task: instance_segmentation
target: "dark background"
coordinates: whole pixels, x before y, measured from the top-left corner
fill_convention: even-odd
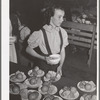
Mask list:
[[[41,10],[44,6],[44,2],[47,1],[56,2],[62,4],[64,6],[66,14],[66,18],[67,20],[71,20],[71,14],[70,9],[74,7],[84,6],[82,7],[87,8],[88,8],[92,6],[92,7],[97,5],[96,2],[97,4],[97,0],[10,0],[10,13],[13,9],[13,11],[18,11],[22,14],[23,18],[22,18],[24,23],[29,27],[32,31],[40,29],[42,25],[42,20],[43,22],[42,16],[40,12]]]

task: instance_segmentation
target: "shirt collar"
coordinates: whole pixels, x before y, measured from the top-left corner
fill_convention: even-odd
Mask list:
[[[56,30],[59,31],[60,27],[56,27],[52,22],[50,22],[50,26],[51,28]]]

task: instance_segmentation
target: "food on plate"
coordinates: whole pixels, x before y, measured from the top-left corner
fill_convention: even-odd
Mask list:
[[[43,94],[50,94],[51,95],[56,93],[57,91],[57,87],[48,82],[44,82],[39,88],[39,91]]]
[[[78,91],[77,91],[76,87],[70,87],[64,86],[64,88],[59,91],[61,92],[59,92],[61,97],[65,99],[76,99],[79,95]]]
[[[21,98],[26,99],[28,99],[28,91],[25,87],[25,89],[21,89],[20,93],[21,97]]]
[[[72,93],[76,93],[77,91],[78,90],[74,87],[71,87],[71,91]]]
[[[81,91],[88,92],[93,92],[96,88],[96,86],[94,82],[92,81],[80,81],[77,85],[77,86]]]
[[[13,93],[19,93],[20,91],[20,89],[18,85],[13,85],[12,90]]]
[[[38,98],[39,94],[39,93],[35,91],[33,92],[29,92],[28,95],[28,99],[31,100],[36,100]]]
[[[40,70],[39,69],[39,67],[37,66],[33,69],[36,71]]]
[[[22,73],[18,73],[17,75],[16,73],[16,78],[20,80],[21,79],[23,79],[23,77]]]
[[[54,97],[53,100],[59,100],[59,97]]]
[[[28,71],[28,75],[31,76],[42,77],[44,75],[44,71],[38,68],[40,67],[36,66],[34,69]]]
[[[94,94],[95,95],[89,94],[85,94],[79,98],[81,99],[79,100],[97,100],[97,96]]]
[[[48,71],[48,72],[44,78],[44,81],[47,81],[51,80],[53,82],[58,81],[61,77],[61,75],[56,73],[55,71]]]
[[[97,96],[95,95],[93,95],[92,98],[92,100],[97,100]]]
[[[61,95],[63,96],[67,96],[70,95],[70,90],[66,90],[64,91],[63,91]]]
[[[30,80],[29,78],[29,83],[32,85],[36,84],[36,79],[35,78],[31,78]]]
[[[49,97],[47,97],[43,100],[53,100]]]
[[[92,89],[92,85],[88,83],[86,83],[85,88],[87,90],[91,90]]]
[[[53,100],[54,96],[52,95],[48,95],[43,99],[46,100]]]
[[[84,87],[86,83],[85,81],[81,81],[79,85],[80,88],[84,88]]]
[[[43,72],[40,68],[37,72],[37,74],[41,75]]]
[[[49,86],[45,85],[44,84],[41,88],[42,92],[48,92],[49,88]]]
[[[16,75],[13,75],[9,78],[13,80],[16,78]]]
[[[26,78],[26,74],[25,76],[24,72],[18,71],[10,75],[10,81],[13,82],[21,82],[25,80]]]

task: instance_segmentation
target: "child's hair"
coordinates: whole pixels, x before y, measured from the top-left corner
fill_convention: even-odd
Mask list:
[[[46,10],[42,13],[44,13],[44,24],[48,24],[49,26],[50,20],[50,19],[53,15],[54,17],[55,9],[59,9],[64,11],[64,7],[63,9],[62,5],[56,4],[57,5],[53,5],[44,9]]]

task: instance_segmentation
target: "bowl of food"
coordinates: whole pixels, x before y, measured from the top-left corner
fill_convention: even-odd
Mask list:
[[[91,92],[95,91],[96,87],[95,83],[92,81],[80,81],[77,85],[77,86],[81,91],[86,92]]]
[[[83,94],[80,98],[80,100],[97,100],[97,98],[96,94],[90,95],[92,94]]]
[[[10,81],[13,82],[18,83],[19,82],[23,82],[26,78],[26,74],[25,76],[24,72],[18,71],[10,75]]]
[[[39,87],[42,83],[42,82],[41,78],[37,77],[32,77],[30,78],[25,80],[25,85],[26,83],[27,87],[31,88],[35,88]]]
[[[64,100],[60,97],[55,95],[48,95],[44,97],[43,100]]]
[[[78,98],[79,97],[79,93],[76,88],[77,87],[66,87],[68,86],[65,87],[59,91],[59,95],[64,99],[73,100]]]
[[[20,87],[18,85],[14,84],[10,84],[10,93],[16,95],[20,93]]]
[[[60,80],[61,76],[62,75],[58,74],[54,71],[48,71],[48,72],[44,77],[44,81],[50,81],[55,82],[59,80]]]
[[[49,56],[50,58],[48,62],[51,64],[58,64],[59,63],[61,58],[59,54],[53,54]]]
[[[41,77],[45,74],[43,70],[42,70],[37,66],[33,69],[28,71],[28,75],[31,76]]]
[[[28,90],[28,100],[40,100],[42,96],[37,90]]]
[[[57,87],[56,86],[51,84],[47,84],[43,83],[38,89],[39,92],[44,95],[47,94],[53,95],[54,94],[57,92]]]

